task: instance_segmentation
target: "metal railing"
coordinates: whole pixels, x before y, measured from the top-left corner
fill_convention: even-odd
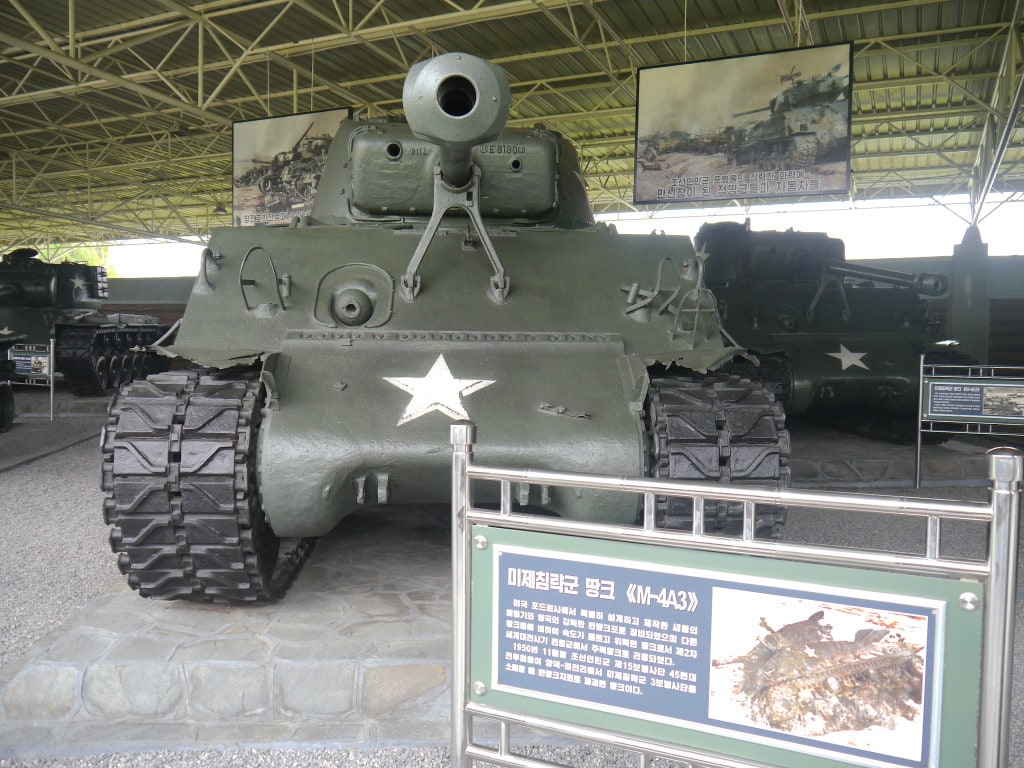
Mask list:
[[[1005,768],[1008,764],[1010,701],[1020,482],[1024,460],[1020,451],[1001,447],[988,453],[990,496],[988,503],[958,502],[826,492],[767,489],[590,474],[477,466],[472,459],[476,426],[466,421],[452,425],[452,551],[454,652],[452,678],[452,766],[466,768],[472,760],[518,768],[540,768],[551,764],[511,752],[511,726],[516,725],[635,752],[642,768],[655,756],[713,768],[765,768],[765,763],[694,750],[680,745],[548,719],[472,701],[470,677],[472,529],[476,526],[556,534],[569,537],[656,545],[684,550],[725,553],[781,560],[926,575],[983,585],[981,670],[976,763],[979,768]],[[754,539],[755,505],[761,504],[924,518],[926,522],[922,555]],[[642,496],[643,524],[633,527],[583,522],[512,513],[512,483],[623,492]],[[988,524],[988,552],[985,560],[971,561],[942,556],[940,549],[941,523],[947,519]],[[741,502],[744,510],[743,534],[737,538],[703,533],[703,502],[707,499]],[[656,498],[668,496],[690,497],[694,500],[693,528],[690,532],[656,529]],[[494,511],[473,506],[473,481],[493,481],[500,485],[500,508]],[[473,721],[476,716],[499,722],[497,745],[492,748],[473,740]],[[969,603],[975,594],[962,593],[960,608],[974,610]]]

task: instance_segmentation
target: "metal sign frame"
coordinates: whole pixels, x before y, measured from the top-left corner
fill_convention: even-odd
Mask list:
[[[453,590],[452,765],[463,768],[474,760],[519,768],[549,766],[511,750],[511,728],[520,726],[637,752],[640,767],[657,757],[721,768],[819,768],[851,765],[961,767],[975,760],[978,768],[1005,768],[1008,759],[1010,683],[1021,453],[999,448],[988,456],[992,489],[989,503],[961,503],[817,492],[739,488],[658,480],[477,466],[473,462],[474,425],[461,421],[452,426],[453,460]],[[633,613],[669,608],[691,617],[710,589],[756,592],[761,601],[800,600],[929,618],[923,696],[932,707],[921,730],[921,750],[911,758],[832,748],[829,744],[743,727],[735,732],[657,708],[636,709],[627,692],[617,700],[591,696],[577,681],[548,679],[540,686],[517,672],[494,669],[505,621],[515,621],[516,588],[537,589],[542,578],[544,621],[569,626],[570,611],[592,610],[595,601],[625,592]],[[756,503],[926,518],[924,554],[915,555],[754,540],[754,511]],[[623,527],[512,513],[512,483],[631,493],[642,497],[643,527]],[[692,533],[655,529],[656,496],[690,496],[700,522],[705,497],[744,504],[744,534],[737,539],[703,534],[699,521]],[[965,520],[989,524],[988,560],[977,562],[945,558],[938,549],[942,520]],[[473,506],[474,482],[493,481],[500,485],[498,511]],[[477,717],[500,724],[496,747],[479,743],[472,734]],[[703,633],[704,619],[688,619],[667,631]],[[644,593],[645,574],[655,575],[668,591]],[[523,636],[520,650],[530,655],[530,636]],[[543,632],[538,621],[523,631]],[[957,664],[942,663],[955,652]]]
[[[51,336],[47,346],[19,344],[12,347],[6,352],[8,360],[15,362],[18,355],[24,355],[30,357],[43,358],[37,352],[45,350],[45,357],[47,370],[45,374],[28,375],[21,373],[16,374],[16,378],[10,382],[28,386],[46,386],[49,391],[49,421],[54,421],[55,395],[55,381],[63,376],[55,371],[55,338]]]
[[[1024,367],[1016,366],[937,364],[925,364],[925,356],[921,354],[919,362],[919,401],[918,406],[915,465],[915,488],[921,488],[921,475],[923,435],[933,433],[1024,437]]]

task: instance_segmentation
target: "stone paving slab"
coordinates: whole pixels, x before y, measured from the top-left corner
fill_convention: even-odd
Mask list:
[[[116,743],[121,748],[223,744],[330,743],[358,747],[386,741],[401,744],[443,744],[447,738],[450,700],[450,557],[446,509],[431,511],[390,511],[387,516],[361,515],[322,540],[284,601],[257,607],[212,606],[143,600],[127,587],[99,598],[0,673],[0,756],[32,756],[44,745],[59,743],[64,750]]]

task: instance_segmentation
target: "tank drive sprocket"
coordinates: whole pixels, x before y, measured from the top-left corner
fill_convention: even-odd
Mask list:
[[[685,481],[704,481],[777,487],[788,487],[790,443],[782,408],[768,389],[761,384],[733,375],[720,373],[693,377],[676,376],[653,379],[648,393],[647,418],[650,440],[652,477]],[[742,534],[743,518],[742,503],[708,500],[705,504],[705,532],[733,535]],[[658,497],[656,512],[657,525],[672,529],[692,530],[693,500],[677,497]],[[757,505],[755,513],[755,534],[760,537],[779,537],[786,516],[785,509],[772,505]]]
[[[112,401],[109,419],[102,436],[103,460],[104,519],[111,526],[110,543],[130,586],[144,596],[161,599],[186,599],[203,602],[257,602],[281,598],[312,550],[315,538],[278,539],[266,519],[255,482],[256,449],[266,389],[253,373],[210,375],[189,371],[160,373],[124,386]]]

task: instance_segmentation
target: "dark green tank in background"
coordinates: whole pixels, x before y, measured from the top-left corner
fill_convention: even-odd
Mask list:
[[[702,268],[688,237],[624,236],[593,221],[574,150],[559,134],[543,129],[504,129],[510,96],[503,72],[483,61],[463,54],[448,54],[414,66],[405,84],[404,107],[410,123],[361,121],[345,122],[332,143],[311,216],[281,228],[225,228],[213,234],[174,342],[161,351],[201,367],[157,375],[121,388],[103,438],[105,514],[121,570],[142,596],[247,602],[281,596],[317,538],[353,512],[401,504],[445,503],[450,499],[449,426],[453,419],[473,419],[480,429],[480,460],[514,466],[774,485],[787,483],[789,445],[781,407],[761,385],[717,371],[741,351],[722,338],[715,299],[702,285]],[[517,506],[576,518],[633,525],[639,512],[635,500],[561,488],[516,486],[510,490]],[[742,520],[737,506],[722,503],[706,507],[707,530],[736,532]],[[690,502],[662,500],[658,514],[667,526],[690,523]],[[758,534],[776,533],[784,512],[766,507],[757,514]],[[497,500],[497,489],[487,488],[477,500]]]
[[[844,241],[819,233],[787,231],[751,231],[749,219],[744,223],[727,222],[703,224],[694,241],[704,259],[706,283],[718,298],[721,317],[728,334],[758,357],[759,366],[743,360],[729,365],[731,370],[765,381],[792,416],[805,414],[860,434],[900,442],[914,441],[918,404],[920,355],[925,354],[931,362],[969,363],[969,357],[940,342],[941,323],[929,315],[924,297],[938,297],[948,292],[948,277],[930,273],[910,274],[846,263]]]
[[[24,338],[1,354],[15,365],[11,377],[20,381],[45,381],[49,375],[50,340],[55,338],[55,369],[74,394],[81,395],[105,395],[124,382],[164,367],[164,361],[141,348],[154,342],[168,329],[151,316],[133,314],[105,313],[100,309],[107,294],[106,270],[102,267],[69,262],[47,263],[38,258],[38,252],[30,248],[19,248],[0,257],[0,342],[17,334]]]
[[[0,335],[0,432],[5,432],[12,426],[15,414],[15,401],[11,381],[16,377],[14,362],[8,359],[8,352],[12,346],[24,341],[24,335],[15,335],[7,329]]]

